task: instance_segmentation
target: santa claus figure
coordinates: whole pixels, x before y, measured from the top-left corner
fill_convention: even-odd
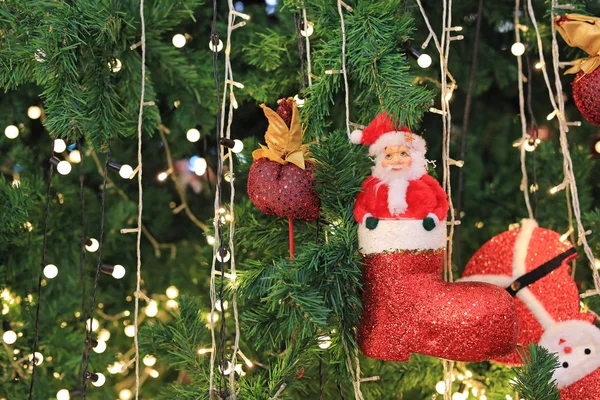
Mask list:
[[[376,159],[371,175],[363,184],[355,204],[354,217],[359,224],[358,233],[360,251],[363,256],[363,312],[359,329],[359,342],[362,352],[368,357],[393,361],[407,361],[414,352],[455,360],[477,362],[508,354],[515,350],[518,336],[517,316],[511,296],[501,288],[485,283],[449,283],[442,280],[442,263],[445,253],[447,212],[449,207],[446,195],[437,181],[426,173],[425,140],[404,127],[398,128],[387,114],[380,114],[362,131],[354,131],[351,136],[352,143],[369,145],[369,154]]]

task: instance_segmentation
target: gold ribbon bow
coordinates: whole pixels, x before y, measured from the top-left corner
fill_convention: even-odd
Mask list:
[[[583,71],[584,75],[592,72],[600,66],[600,18],[593,17],[576,14],[566,14],[563,16],[556,16],[555,21],[556,28],[567,44],[573,47],[579,47],[588,53],[589,57],[578,59],[573,61],[574,65],[564,73],[567,74],[574,74]]]
[[[260,145],[262,148],[255,150],[252,154],[254,160],[262,158],[267,158],[283,165],[291,163],[304,170],[305,168],[305,156],[308,155],[306,146],[302,145],[302,138],[303,134],[299,117],[298,109],[294,99],[290,98],[281,101],[285,101],[292,107],[292,117],[289,129],[285,121],[274,111],[263,103],[261,106],[269,122],[269,125],[265,134],[265,139],[267,146]]]

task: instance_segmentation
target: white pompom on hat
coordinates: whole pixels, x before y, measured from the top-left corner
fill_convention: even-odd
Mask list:
[[[386,147],[404,145],[410,149],[411,153],[417,152],[424,156],[426,149],[426,143],[422,137],[411,132],[407,127],[403,126],[399,129],[392,121],[392,117],[385,113],[381,113],[363,130],[356,130],[351,133],[350,138],[351,143],[360,144],[369,146],[369,155],[375,156],[383,152]]]

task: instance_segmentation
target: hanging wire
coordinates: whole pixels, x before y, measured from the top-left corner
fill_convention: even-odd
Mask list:
[[[80,264],[80,285],[82,290],[81,309],[81,319],[84,325],[85,338],[87,339],[87,319],[86,290],[85,273],[86,253],[85,249],[86,241],[86,227],[85,208],[84,185],[84,158],[81,141],[81,137],[77,137],[77,148],[80,152],[81,158],[79,169],[80,194],[81,222]],[[86,352],[88,348],[87,344],[84,340],[84,347],[82,353],[82,358],[79,371],[80,380],[80,387],[83,387],[85,383],[84,372],[84,365],[86,357]]]
[[[33,356],[32,361],[32,373],[29,390],[28,399],[32,400],[32,397],[34,388],[35,374],[37,362],[36,352],[37,352],[39,337],[39,319],[41,303],[43,271],[46,264],[47,241],[48,237],[48,223],[50,214],[51,192],[52,180],[54,169],[54,165],[50,162],[46,200],[46,211],[44,223],[44,230],[43,237],[41,270],[38,281],[38,295],[36,307],[36,314],[34,326],[35,333],[34,334],[34,340],[32,348],[32,352]]]
[[[90,353],[92,345],[92,323],[95,309],[98,285],[102,262],[102,250],[104,237],[105,217],[106,195],[106,187],[108,175],[108,165],[110,158],[110,141],[108,147],[105,159],[103,182],[101,196],[101,218],[100,225],[99,244],[94,282],[92,289],[92,299],[90,305],[89,320],[85,320],[86,328],[86,333],[84,357],[84,365],[82,379],[83,379],[82,394],[82,399],[85,400],[87,395],[87,382]]]

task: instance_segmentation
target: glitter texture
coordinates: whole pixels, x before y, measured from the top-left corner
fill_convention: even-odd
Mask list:
[[[600,103],[600,68],[596,68],[593,72],[584,75],[582,70],[579,72],[572,83],[573,97],[577,107],[587,121],[595,125],[600,126],[600,110],[598,106]]]
[[[596,400],[600,399],[600,369],[598,369],[575,383],[561,390],[560,393],[561,400]]]
[[[319,217],[320,201],[315,188],[315,182],[313,176],[314,166],[309,162],[305,163],[307,169],[303,170],[290,163],[283,165],[265,158],[261,158],[254,161],[250,169],[248,177],[248,194],[253,204],[265,214],[300,220],[312,221]]]
[[[592,322],[595,317],[591,314],[580,313],[579,292],[576,284],[570,275],[570,270],[568,263],[573,257],[563,261],[562,266],[528,287],[530,291],[552,317],[557,322],[577,319]],[[501,275],[512,276],[512,264],[516,239],[521,229],[517,229],[501,233],[487,242],[475,253],[466,266],[463,277],[474,275]],[[527,273],[572,247],[569,242],[560,242],[560,234],[550,230],[538,227],[534,229],[527,251],[525,266]],[[543,333],[543,329],[525,303],[515,297],[515,303],[517,311],[520,329],[518,344],[526,349],[530,342],[538,343]],[[521,365],[521,357],[516,351],[505,357],[495,358],[494,361],[509,365]]]
[[[363,303],[364,307],[359,330],[359,344],[362,352],[368,357],[391,361],[408,361],[412,352],[453,360],[476,362],[504,356],[515,351],[518,333],[517,317],[512,297],[504,290],[494,285],[478,282],[449,283],[442,280],[442,261],[446,251],[442,249],[432,250],[405,250],[397,252],[367,255],[363,259]]]

